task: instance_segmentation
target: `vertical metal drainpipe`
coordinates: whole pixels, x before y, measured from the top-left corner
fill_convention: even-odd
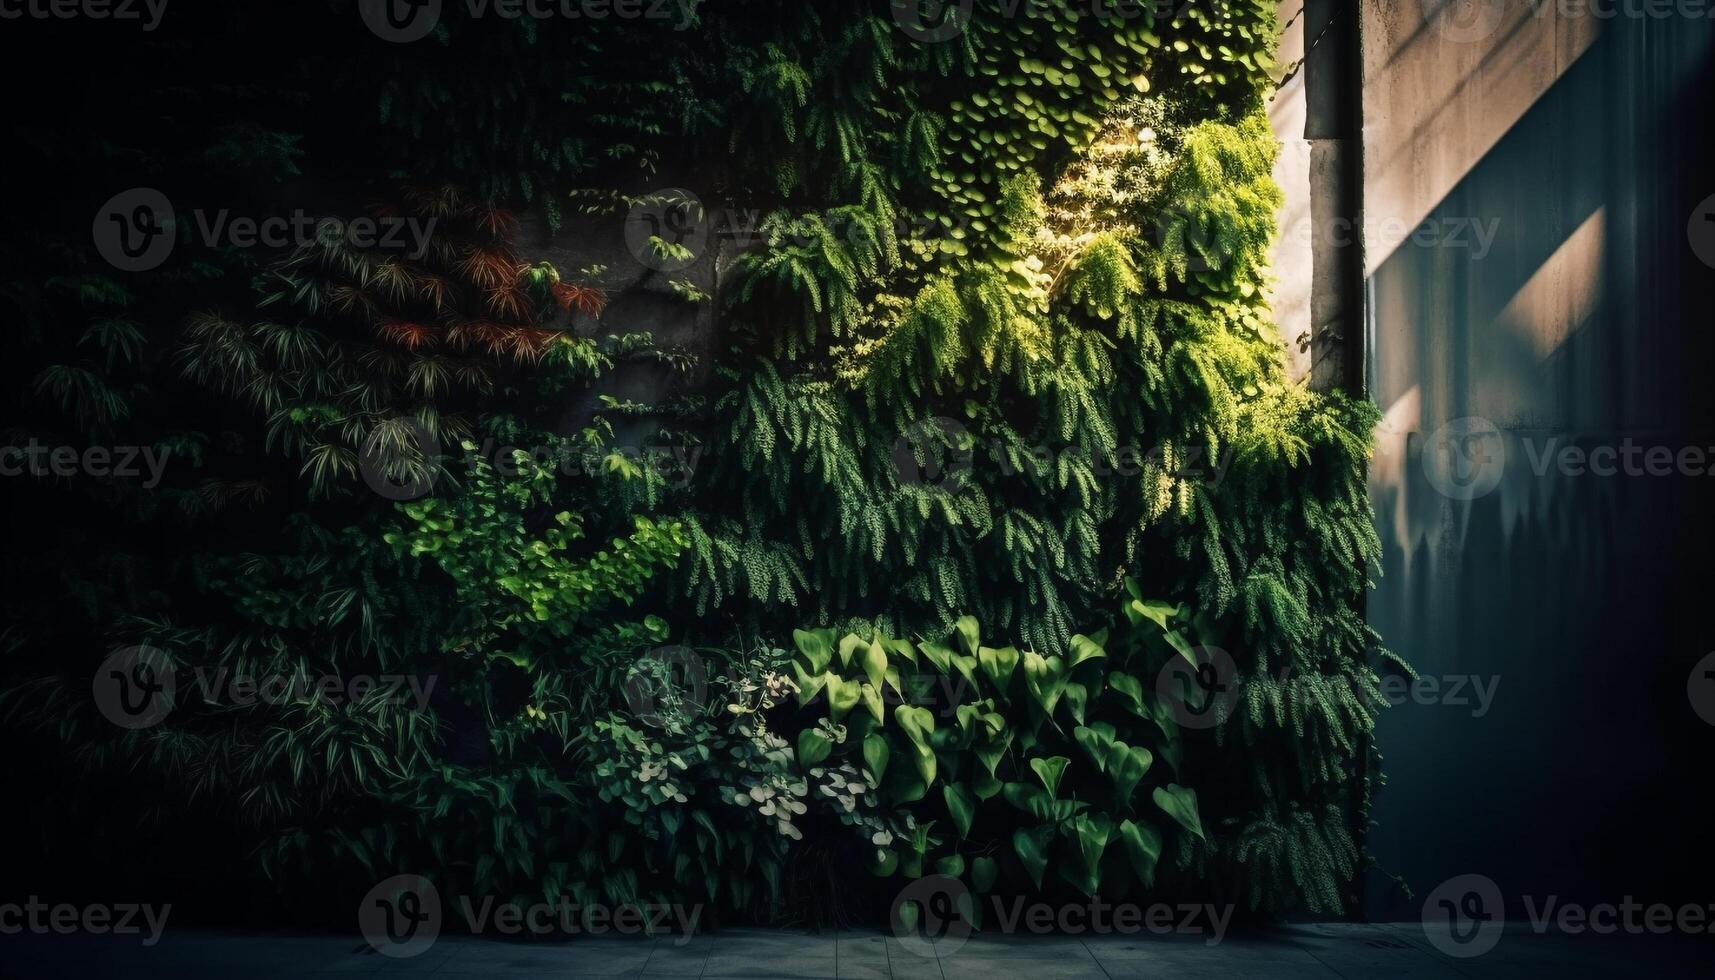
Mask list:
[[[1311,217],[1314,234],[1311,315],[1312,361],[1309,382],[1318,391],[1342,391],[1354,398],[1369,398],[1373,332],[1365,258],[1364,218],[1362,0],[1304,0],[1305,39],[1304,72],[1306,108],[1305,138],[1311,145]],[[1353,836],[1361,850],[1367,838],[1368,809],[1363,799],[1366,785],[1378,777],[1371,738],[1364,737],[1357,750],[1358,780],[1350,805]],[[1360,868],[1353,885],[1353,911],[1361,917],[1367,902],[1367,869]]]
[[[1319,390],[1342,390],[1360,398],[1367,390],[1367,335],[1369,331],[1363,252],[1362,67],[1360,36],[1361,0],[1306,0],[1304,7],[1306,128],[1305,139],[1311,144],[1311,218],[1315,230],[1311,319],[1313,363],[1310,384]]]

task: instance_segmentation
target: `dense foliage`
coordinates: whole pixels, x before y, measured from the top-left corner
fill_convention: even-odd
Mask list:
[[[1278,193],[1267,116],[1274,5],[1220,0],[1156,16],[1137,4],[978,4],[961,32],[926,42],[903,4],[708,0],[679,21],[476,21],[451,4],[427,40],[391,45],[364,33],[351,2],[314,3],[290,16],[185,10],[188,35],[163,30],[150,52],[207,57],[156,63],[102,107],[87,145],[22,119],[31,161],[77,180],[116,166],[179,201],[256,212],[307,201],[328,212],[409,219],[431,231],[413,255],[321,238],[270,251],[189,242],[160,270],[127,275],[102,267],[83,226],[42,205],[8,244],[4,302],[20,331],[6,369],[20,398],[6,444],[150,446],[171,460],[158,486],[115,477],[31,475],[9,481],[18,550],[6,560],[8,719],[42,739],[69,783],[116,769],[149,774],[122,808],[149,822],[227,824],[283,891],[343,894],[400,871],[433,873],[453,892],[614,902],[697,901],[764,920],[835,904],[852,876],[960,875],[980,891],[1200,894],[1268,915],[1348,909],[1369,793],[1374,641],[1359,608],[1374,543],[1363,479],[1371,409],[1289,383],[1263,296]],[[157,649],[178,676],[407,677],[434,688],[422,704],[375,692],[240,705],[185,696],[159,726],[116,729],[90,703],[90,675],[115,646]],[[670,198],[689,221],[758,214],[750,247],[703,257],[656,237],[652,253],[561,269],[543,246],[659,199],[667,173],[695,194]],[[664,256],[717,265],[714,289],[673,278],[672,303],[712,308],[718,336],[708,359],[603,323],[611,301]],[[1204,667],[1218,646],[1236,665],[1218,726],[1183,731],[1154,681],[1174,660]],[[602,387],[623,365],[658,364],[669,381],[644,405]],[[245,52],[283,37],[306,40],[289,71],[258,71]],[[142,58],[115,42],[115,78]]]

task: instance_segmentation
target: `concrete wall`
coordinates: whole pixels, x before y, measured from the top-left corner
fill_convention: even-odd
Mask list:
[[[1271,258],[1276,280],[1269,297],[1286,348],[1291,376],[1324,388],[1361,387],[1362,293],[1361,236],[1349,233],[1361,204],[1360,147],[1356,85],[1356,16],[1346,0],[1285,0],[1277,7],[1283,30],[1278,51],[1279,84],[1269,106],[1270,122],[1282,146],[1273,175],[1285,192],[1285,203],[1277,218],[1281,231]]]
[[[1273,175],[1285,193],[1286,203],[1277,217],[1281,231],[1270,260],[1276,280],[1268,298],[1282,337],[1288,344],[1288,368],[1295,379],[1309,374],[1311,364],[1307,341],[1311,328],[1311,307],[1314,270],[1313,227],[1310,217],[1312,196],[1311,142],[1306,136],[1307,99],[1305,73],[1297,69],[1304,56],[1305,36],[1302,0],[1288,0],[1280,5],[1280,17],[1285,27],[1278,52],[1284,78],[1269,107],[1271,125],[1282,146]]]
[[[1710,373],[1715,250],[1697,238],[1715,190],[1709,135],[1715,31],[1709,18],[1596,17],[1589,6],[1504,0],[1362,0],[1363,171],[1370,392],[1386,413],[1370,486],[1386,554],[1369,616],[1390,645],[1432,679],[1474,678],[1493,693],[1486,712],[1474,702],[1472,679],[1389,713],[1379,737],[1388,776],[1369,841],[1383,866],[1423,895],[1451,876],[1475,872],[1494,879],[1518,916],[1523,895],[1590,901],[1672,897],[1709,903],[1706,778],[1715,729],[1697,716],[1693,666],[1715,647],[1707,590],[1715,450]],[[1559,453],[1637,446],[1635,475],[1597,476]],[[1369,893],[1373,916],[1415,919],[1420,909],[1378,874]],[[1648,475],[1644,447],[1671,449],[1675,473]]]

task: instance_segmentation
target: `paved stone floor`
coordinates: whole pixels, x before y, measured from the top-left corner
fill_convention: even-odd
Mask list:
[[[560,944],[522,944],[443,936],[421,955],[408,959],[385,958],[356,938],[252,936],[170,930],[153,948],[142,948],[134,937],[0,935],[0,978],[20,978],[271,978],[377,974],[494,980],[597,977],[666,978],[827,978],[831,980],[1005,980],[1127,980],[1134,977],[1179,980],[1417,978],[1548,978],[1715,977],[1715,945],[1678,937],[1546,937],[1512,926],[1493,950],[1477,958],[1456,959],[1437,952],[1415,925],[1341,925],[1297,925],[1261,935],[1233,936],[1211,946],[1203,939],[1111,936],[979,937],[927,946],[875,932],[803,933],[749,929],[728,930],[692,938],[590,939]]]

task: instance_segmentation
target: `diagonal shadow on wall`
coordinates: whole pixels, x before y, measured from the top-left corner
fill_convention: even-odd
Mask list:
[[[1715,735],[1691,710],[1686,689],[1691,666],[1715,646],[1715,626],[1700,584],[1708,577],[1715,476],[1573,476],[1554,461],[1560,449],[1626,445],[1701,448],[1715,468],[1715,400],[1710,395],[1712,270],[1688,248],[1687,220],[1715,187],[1708,142],[1715,33],[1710,21],[1615,20],[1429,214],[1440,237],[1403,243],[1371,276],[1372,392],[1391,420],[1384,425],[1371,491],[1386,555],[1369,616],[1388,644],[1431,678],[1475,676],[1492,688],[1492,704],[1408,703],[1385,716],[1378,737],[1390,783],[1378,796],[1370,842],[1383,868],[1423,895],[1447,878],[1474,871],[1495,879],[1519,916],[1521,895],[1588,901],[1710,900],[1702,782]],[[1506,456],[1492,489],[1461,500],[1438,491],[1425,472],[1425,455],[1446,447],[1431,435],[1450,421],[1474,415],[1494,423]],[[1379,874],[1369,888],[1369,913],[1377,919],[1415,919],[1420,910]],[[1496,228],[1491,248],[1449,239],[1461,220]],[[1467,680],[1460,701],[1478,700]]]

